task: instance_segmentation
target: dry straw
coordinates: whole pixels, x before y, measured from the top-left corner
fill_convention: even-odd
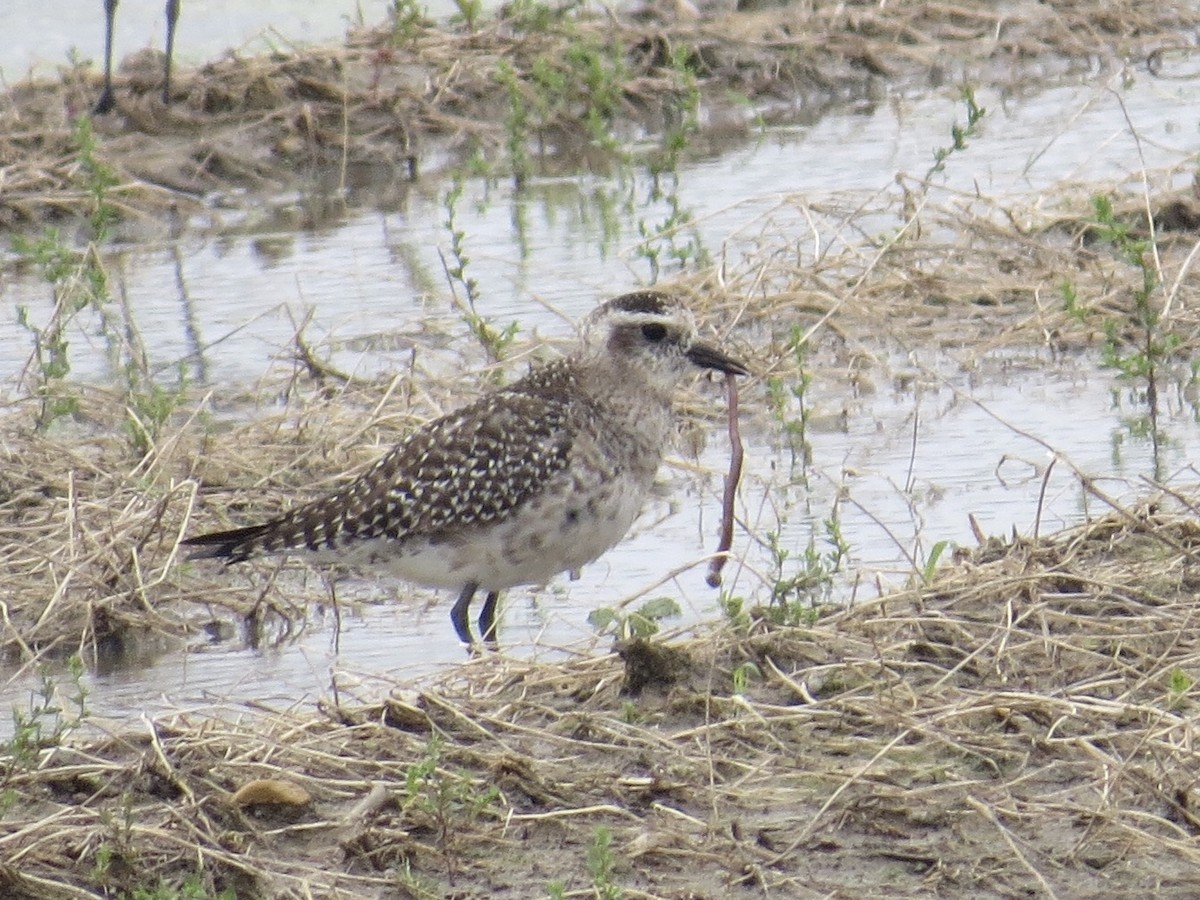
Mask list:
[[[894,895],[1078,896],[1157,885],[1186,892],[1197,867],[1195,676],[1200,667],[1193,555],[1200,544],[1194,513],[1174,516],[1144,505],[1042,541],[994,542],[962,557],[934,583],[830,616],[808,629],[725,629],[674,647],[668,677],[629,695],[630,669],[662,649],[626,646],[620,655],[549,665],[488,656],[443,677],[439,684],[370,706],[216,715],[184,712],[118,735],[44,750],[33,765],[6,773],[4,788],[22,799],[0,818],[1,884],[10,896],[80,896],[179,881],[195,872],[210,889],[236,887],[238,896],[437,896],[502,888],[513,896],[542,896],[551,880],[588,890],[587,856],[599,826],[611,830],[618,859],[613,879],[631,896],[827,896],[874,884]],[[756,674],[739,683],[733,673],[749,665]]]
[[[587,153],[594,138],[581,121],[587,90],[547,99],[527,85],[535,65],[563,66],[572,48],[588,44],[623,48],[624,75],[614,127],[629,127],[624,140],[661,127],[680,85],[671,60],[678,51],[694,75],[713,123],[746,131],[744,101],[766,109],[772,118],[826,104],[833,97],[868,97],[882,77],[895,81],[960,78],[994,85],[1025,77],[1016,59],[1047,69],[1091,72],[1095,60],[1155,59],[1159,73],[1170,77],[1169,53],[1200,19],[1194,3],[1108,3],[1072,2],[1000,8],[986,0],[955,3],[901,1],[798,6],[681,22],[570,15],[535,28],[514,14],[451,30],[416,21],[407,29],[356,29],[341,48],[284,48],[268,56],[244,57],[233,52],[192,72],[176,72],[176,102],[167,109],[157,102],[159,63],[136,56],[118,73],[116,125],[100,121],[101,160],[119,175],[108,198],[130,222],[170,221],[178,211],[220,218],[203,200],[210,192],[291,190],[298,172],[334,171],[334,185],[371,184],[369,195],[381,201],[402,195],[422,158],[468,154],[479,146],[502,147],[510,98],[496,72],[501,60],[525,76],[526,105],[550,110],[533,138],[574,158]],[[0,225],[35,227],[90,208],[92,201],[80,169],[70,120],[95,104],[100,76],[91,66],[64,69],[58,81],[16,84],[0,98]]]

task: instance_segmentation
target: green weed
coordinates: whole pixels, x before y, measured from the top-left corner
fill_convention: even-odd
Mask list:
[[[648,263],[650,270],[649,283],[655,283],[666,270],[684,271],[690,266],[701,269],[711,264],[711,258],[694,226],[692,213],[682,206],[678,191],[679,183],[678,175],[672,172],[665,176],[654,176],[650,202],[666,201],[667,212],[662,222],[652,223],[642,219],[637,224],[642,241],[637,246],[637,253]],[[669,181],[669,188],[664,191],[663,180]]]
[[[735,668],[732,673],[733,693],[744,696],[751,680],[760,680],[762,676],[762,671],[756,664],[747,660]]]
[[[842,571],[850,550],[841,528],[838,504],[836,500],[829,517],[823,521],[825,550],[818,547],[815,535],[811,534],[803,552],[797,556],[782,545],[779,531],[767,532],[767,545],[773,565],[772,593],[769,611],[770,621],[785,625],[812,625],[819,617],[822,609],[833,589],[836,576]]]
[[[670,597],[664,596],[647,600],[636,611],[628,612],[610,607],[599,607],[588,614],[588,622],[599,635],[612,634],[619,640],[627,640],[635,638],[647,638],[659,632],[663,620],[681,615],[682,611],[677,601]]]
[[[699,117],[701,97],[699,85],[695,71],[693,51],[683,43],[672,46],[669,70],[675,83],[674,90],[667,95],[664,108],[665,125],[662,138],[662,154],[660,159],[651,162],[650,173],[656,176],[664,173],[677,171],[680,160],[691,138],[699,128]]]
[[[422,29],[427,25],[426,9],[415,0],[393,0],[389,14],[392,21],[392,43],[396,46],[401,46],[413,42]]]
[[[0,746],[0,812],[9,809],[17,799],[6,785],[15,774],[32,770],[37,764],[42,750],[60,745],[67,735],[76,730],[89,715],[87,701],[89,690],[84,681],[85,668],[80,657],[76,653],[67,660],[67,670],[71,683],[71,691],[64,704],[54,677],[45,668],[40,672],[40,686],[31,693],[27,707],[12,707],[13,736]]]
[[[454,0],[457,13],[450,21],[462,21],[470,32],[475,32],[483,12],[483,5],[482,0]]]
[[[495,804],[501,794],[495,785],[484,788],[467,775],[442,769],[444,740],[438,733],[430,737],[423,758],[410,766],[406,774],[401,807],[403,814],[415,818],[418,827],[429,828],[434,834],[446,865],[448,881],[453,885],[457,874],[457,862],[461,853],[460,836],[470,831],[470,827]]]
[[[1153,262],[1153,245],[1149,239],[1137,237],[1130,226],[1116,218],[1110,198],[1095,195],[1092,199],[1095,233],[1103,241],[1109,244],[1137,275],[1137,282],[1131,293],[1132,305],[1125,310],[1124,321],[1110,316],[1105,322],[1106,339],[1103,362],[1127,378],[1145,381],[1147,401],[1153,417],[1157,414],[1155,372],[1181,343],[1179,336],[1163,328],[1159,310],[1154,300],[1161,282],[1157,268]],[[1133,341],[1123,337],[1125,325],[1131,325],[1135,328]]]
[[[932,584],[936,571],[937,565],[945,551],[951,547],[952,543],[947,540],[942,540],[935,543],[932,548],[921,569],[921,576],[923,584],[927,586]]]
[[[598,826],[594,834],[593,841],[588,851],[587,864],[588,872],[592,882],[592,890],[589,895],[597,900],[619,900],[624,893],[614,880],[616,858],[612,846],[612,831],[604,826]],[[559,879],[548,884],[547,889],[550,900],[564,900],[568,895],[565,883]]]
[[[508,106],[505,116],[505,150],[514,182],[519,187],[527,183],[532,173],[531,148],[534,141],[574,123],[582,123],[590,144],[608,154],[620,156],[622,152],[617,129],[629,75],[623,44],[615,40],[600,40],[593,34],[579,31],[568,21],[564,27],[570,40],[564,54],[537,56],[524,66],[505,60],[498,65],[497,80],[505,90]],[[536,18],[540,29],[545,21],[540,12],[544,7],[529,2],[513,8],[512,14],[521,22]]]
[[[35,325],[29,307],[22,305],[17,306],[17,323],[32,336],[33,348],[32,365],[26,375],[32,379],[28,386],[29,392],[39,400],[39,410],[36,421],[37,429],[44,429],[60,417],[76,415],[79,411],[78,395],[65,381],[71,370],[68,333],[73,320],[86,309],[100,307],[108,301],[107,275],[94,249],[76,250],[68,246],[57,229],[48,228],[39,239],[32,240],[19,235],[13,238],[13,250],[34,264],[51,288],[54,307],[48,322],[41,326]]]
[[[237,900],[237,895],[233,888],[227,888],[216,893],[212,892],[206,884],[202,873],[191,873],[181,883],[165,882],[153,888],[135,888],[129,896],[131,900]]]
[[[1174,667],[1169,676],[1168,687],[1168,704],[1170,709],[1177,709],[1183,702],[1195,683],[1194,679],[1182,670]]]
[[[125,366],[126,384],[126,408],[125,431],[130,447],[140,456],[145,456],[154,448],[164,428],[185,397],[187,383],[185,366],[181,363],[178,368],[178,378],[174,385],[164,386],[150,378],[146,369],[131,362]]]
[[[505,88],[508,96],[509,106],[504,119],[506,146],[511,174],[515,184],[518,188],[527,183],[532,173],[532,165],[528,149],[530,138],[530,115],[517,73],[507,60],[501,59],[497,68],[497,79]]]
[[[620,900],[623,891],[614,883],[615,857],[612,847],[612,833],[606,826],[598,826],[593,841],[588,853],[588,870],[593,882],[593,887],[597,900]]]
[[[620,110],[629,73],[625,61],[623,45],[615,42],[604,45],[587,39],[569,44],[565,57],[575,94],[583,97],[587,105],[584,118],[595,145],[614,152],[619,146],[614,131],[614,123]]]
[[[507,7],[509,21],[514,29],[519,32],[530,33],[545,33],[557,21],[561,20],[564,14],[557,11],[549,4],[540,0],[513,0]]]
[[[767,380],[767,402],[769,410],[780,425],[789,445],[793,469],[799,461],[804,468],[812,463],[812,447],[808,440],[808,426],[810,418],[809,404],[807,399],[812,383],[812,378],[806,367],[808,352],[805,329],[799,325],[793,325],[783,351],[791,354],[796,366],[796,376],[786,383],[782,378],[772,377]]]
[[[184,380],[169,389],[158,384],[152,375],[129,310],[123,310],[123,321],[112,314],[108,275],[97,247],[107,241],[118,213],[110,198],[111,189],[119,182],[114,172],[99,159],[89,118],[83,117],[73,131],[83,187],[90,199],[87,218],[92,242],[80,250],[70,245],[57,229],[49,228],[37,239],[15,236],[12,249],[35,266],[50,287],[54,306],[48,321],[39,325],[28,306],[17,307],[17,322],[32,338],[33,352],[25,377],[26,388],[39,404],[34,427],[43,431],[58,419],[80,414],[79,393],[67,380],[71,372],[70,331],[77,317],[89,310],[97,314],[114,364],[120,365],[128,414],[126,429],[131,448],[142,456],[150,449],[179,402]]]
[[[933,175],[944,171],[946,160],[954,153],[968,149],[967,139],[977,136],[979,123],[986,115],[986,109],[977,105],[973,86],[963,85],[960,95],[966,106],[967,120],[965,126],[955,122],[951,127],[952,144],[948,147],[936,148],[934,152],[934,163],[925,176],[926,180]]]
[[[497,362],[502,360],[507,349],[519,332],[519,324],[514,322],[499,330],[487,319],[478,312],[479,286],[477,280],[469,274],[470,257],[467,252],[465,232],[458,226],[457,209],[463,193],[464,186],[461,179],[455,179],[444,200],[447,217],[445,225],[450,234],[450,261],[443,254],[442,259],[452,291],[459,284],[465,293],[465,302],[455,291],[455,299],[463,313],[463,321],[484,350],[490,360]]]
[[[115,172],[97,157],[97,147],[90,117],[85,115],[77,119],[73,135],[83,178],[83,186],[91,201],[89,205],[89,221],[92,242],[99,244],[108,240],[110,226],[118,219],[117,209],[109,200],[109,191],[120,182]]]
[[[1065,312],[1075,321],[1080,324],[1085,323],[1091,314],[1087,307],[1081,303],[1075,285],[1069,281],[1064,281],[1060,286],[1060,292],[1063,298],[1063,307]]]
[[[1064,309],[1073,320],[1082,323],[1098,316],[1103,330],[1102,365],[1116,371],[1119,378],[1139,387],[1148,415],[1123,423],[1131,436],[1148,438],[1153,443],[1156,466],[1158,462],[1158,451],[1165,437],[1159,426],[1158,381],[1185,340],[1162,316],[1159,298],[1163,284],[1152,237],[1139,235],[1132,224],[1119,220],[1108,197],[1096,196],[1091,199],[1093,213],[1092,232],[1101,241],[1111,247],[1132,272],[1133,280],[1128,303],[1117,313],[1092,310],[1080,302],[1074,285],[1068,281],[1061,286]],[[1198,368],[1194,363],[1186,377],[1192,377]]]
[[[475,278],[467,274],[470,260],[466,247],[466,234],[458,225],[457,209],[463,195],[464,185],[462,179],[455,179],[446,194],[443,203],[447,213],[445,224],[450,236],[450,250],[452,262],[447,265],[444,256],[443,260],[452,288],[456,282],[465,290],[467,304],[473,309],[479,294],[479,285]]]
[[[745,597],[726,595],[723,591],[719,600],[722,611],[728,622],[738,633],[747,634],[752,623],[752,619],[746,608]]]

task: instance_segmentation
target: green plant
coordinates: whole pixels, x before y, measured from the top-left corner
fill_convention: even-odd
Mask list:
[[[1,784],[5,784],[16,773],[29,770],[35,766],[42,750],[57,746],[89,716],[87,701],[89,690],[84,681],[85,668],[80,657],[76,653],[67,660],[67,672],[71,680],[72,690],[65,705],[61,699],[57,683],[48,669],[41,669],[39,687],[32,691],[26,708],[12,707],[13,736],[0,747]],[[11,806],[11,800],[5,797],[4,806]]]
[[[966,106],[967,121],[965,126],[955,122],[951,127],[952,144],[948,147],[936,148],[934,152],[934,164],[925,175],[926,179],[944,170],[946,160],[954,153],[967,149],[967,138],[975,137],[978,133],[978,124],[986,115],[986,109],[977,105],[973,86],[965,85],[961,88],[960,95]]]
[[[514,182],[518,188],[526,184],[533,173],[532,150],[535,141],[549,139],[561,147],[563,137],[571,138],[581,124],[589,144],[611,155],[622,155],[617,131],[629,77],[625,46],[613,37],[600,37],[595,31],[579,29],[565,14],[535,0],[519,0],[508,8],[509,20],[517,30],[545,31],[555,22],[562,22],[563,52],[543,54],[527,59],[518,56],[502,59],[497,65],[497,82],[504,90],[507,106],[504,116],[504,149]]]
[[[182,882],[165,881],[152,888],[135,888],[129,896],[130,900],[236,900],[237,895],[232,887],[214,893],[206,883],[205,876],[200,872],[193,872],[184,878]]]
[[[660,158],[651,162],[651,174],[656,176],[666,172],[676,172],[680,159],[692,135],[698,130],[701,97],[699,85],[694,68],[694,53],[686,44],[680,43],[672,47],[668,69],[675,84],[674,90],[668,93],[664,102],[664,128],[662,138],[662,153]]]
[[[464,191],[464,182],[456,177],[444,198],[443,204],[447,214],[445,226],[449,232],[451,244],[450,248],[453,264],[445,267],[453,289],[455,281],[463,287],[468,305],[473,309],[478,295],[478,283],[474,277],[468,275],[467,270],[470,263],[470,258],[466,250],[466,232],[458,227],[457,210]]]
[[[1155,380],[1155,370],[1181,342],[1178,335],[1163,329],[1159,309],[1153,300],[1162,280],[1154,262],[1153,243],[1147,238],[1137,237],[1129,225],[1117,219],[1110,198],[1095,195],[1091,200],[1095,216],[1094,225],[1097,236],[1116,250],[1118,254],[1138,275],[1138,282],[1132,290],[1132,306],[1126,310],[1124,321],[1112,316],[1105,320],[1104,364],[1115,369],[1125,377],[1146,381],[1147,401],[1153,416],[1157,411]],[[1132,340],[1125,337],[1125,324],[1131,324],[1135,330]]]
[[[92,241],[99,244],[107,241],[110,226],[117,220],[117,209],[108,199],[109,190],[120,183],[116,173],[98,158],[96,143],[90,116],[84,115],[77,119],[73,136],[83,177],[83,188],[91,200],[89,207],[89,221]]]
[[[173,384],[167,385],[155,380],[152,376],[143,350],[139,345],[138,352],[131,352],[124,368],[125,384],[126,417],[124,424],[129,445],[141,457],[153,449],[165,426],[184,399],[187,385],[186,366],[181,362],[177,368],[177,378]]]
[[[1076,287],[1071,281],[1064,281],[1060,286],[1060,292],[1063,298],[1063,309],[1076,323],[1083,324],[1089,318],[1090,312],[1080,301]]]
[[[732,673],[733,693],[740,695],[744,695],[751,680],[762,679],[761,669],[754,663],[750,661],[745,661],[735,668]]]
[[[722,592],[720,599],[720,606],[726,618],[735,631],[744,634],[748,633],[752,620],[745,608],[745,598],[738,596],[730,596]]]
[[[519,332],[519,323],[513,322],[498,331],[487,318],[478,313],[476,305],[479,298],[479,288],[477,280],[468,273],[470,258],[467,252],[465,232],[457,225],[457,209],[463,193],[463,182],[456,178],[443,201],[448,214],[445,224],[450,233],[452,264],[442,257],[452,290],[457,282],[464,289],[465,301],[455,293],[455,299],[462,311],[464,323],[492,361],[497,362],[503,359],[506,350]]]
[[[1187,694],[1195,684],[1195,680],[1184,671],[1176,667],[1170,672],[1168,683],[1168,703],[1170,708],[1175,709],[1181,705]]]
[[[620,888],[614,883],[615,857],[612,847],[612,833],[606,826],[598,826],[588,853],[588,871],[591,876],[594,890],[597,900],[619,900],[622,893]]]
[[[496,802],[501,794],[495,784],[482,789],[469,775],[447,771],[443,767],[444,738],[435,733],[429,738],[424,756],[407,769],[403,791],[402,813],[417,819],[417,826],[429,828],[435,834],[446,865],[448,881],[453,884],[456,878],[458,856],[460,852],[459,837]]]
[[[392,21],[392,41],[395,46],[401,46],[412,42],[426,23],[426,9],[416,0],[393,0],[389,14]]]
[[[458,14],[451,21],[456,19],[463,22],[469,31],[475,31],[483,11],[483,5],[482,0],[453,0]]]
[[[558,12],[549,4],[540,0],[513,0],[507,7],[509,20],[516,31],[528,33],[545,33],[554,22],[562,17],[563,13]]]
[[[805,329],[800,325],[793,325],[783,351],[791,354],[796,366],[796,376],[788,381],[777,377],[767,379],[767,403],[772,415],[781,426],[789,446],[793,468],[799,463],[806,468],[812,461],[812,448],[807,436],[810,413],[807,398],[813,380],[806,367],[808,348]],[[795,413],[791,413],[794,401]]]
[[[33,352],[26,374],[27,389],[39,402],[36,427],[44,430],[59,418],[80,413],[78,392],[67,382],[71,369],[69,332],[75,319],[90,309],[99,316],[103,336],[107,339],[113,364],[122,366],[127,414],[126,431],[132,448],[142,456],[154,445],[162,428],[178,404],[184,385],[182,365],[178,384],[167,389],[155,381],[129,310],[125,308],[123,321],[112,314],[107,274],[97,246],[107,240],[118,213],[108,196],[117,179],[115,173],[99,159],[90,121],[86,116],[76,124],[74,135],[83,187],[89,198],[88,219],[92,242],[80,250],[70,246],[56,229],[47,229],[37,240],[18,236],[13,239],[13,250],[32,263],[51,287],[54,309],[47,321],[39,325],[28,306],[17,307],[17,323],[32,336]]]
[[[849,546],[842,532],[836,500],[831,514],[823,523],[827,548],[824,552],[818,548],[815,536],[811,534],[803,553],[796,557],[782,545],[779,531],[767,532],[767,545],[773,562],[774,574],[769,612],[773,623],[787,625],[810,625],[819,618],[823,603],[832,591],[835,577],[840,572],[849,554]]]
[[[936,570],[937,565],[941,557],[948,548],[952,546],[951,542],[947,540],[942,540],[935,543],[926,559],[921,571],[922,582],[926,585],[932,584]]]
[[[1183,338],[1163,316],[1159,299],[1162,278],[1151,230],[1149,237],[1139,234],[1135,226],[1119,219],[1108,196],[1094,196],[1091,200],[1093,216],[1091,223],[1092,233],[1102,242],[1112,247],[1118,258],[1132,270],[1135,279],[1127,303],[1119,312],[1100,312],[1087,308],[1080,302],[1074,285],[1068,282],[1062,286],[1064,309],[1075,321],[1083,323],[1099,315],[1104,335],[1101,364],[1116,371],[1119,378],[1138,386],[1147,411],[1147,416],[1126,422],[1125,427],[1131,435],[1148,438],[1154,445],[1156,463],[1160,444],[1165,437],[1159,429],[1158,381],[1183,343]],[[1184,378],[1192,378],[1198,367],[1193,364]]]
[[[79,410],[77,394],[64,382],[71,370],[68,332],[73,320],[86,309],[100,306],[108,301],[107,275],[93,248],[77,251],[67,245],[57,229],[48,228],[39,239],[31,240],[19,235],[13,238],[13,250],[33,263],[50,286],[54,305],[52,314],[44,325],[36,326],[29,308],[21,304],[17,308],[17,321],[33,338],[32,366],[26,370],[33,378],[28,390],[40,401],[36,427],[43,430],[58,418],[76,414]]]
[[[506,90],[508,98],[508,108],[504,119],[505,141],[511,173],[515,185],[519,188],[527,182],[532,173],[532,164],[529,156],[528,147],[530,136],[529,110],[522,89],[520,80],[512,66],[506,59],[501,59],[497,67],[497,80]]]
[[[569,43],[564,59],[572,76],[572,86],[577,97],[581,95],[585,103],[584,120],[596,146],[612,151],[619,147],[613,126],[620,110],[628,75],[623,46],[617,42],[601,44],[591,39]]]
[[[618,640],[649,637],[660,631],[660,624],[664,619],[681,615],[682,611],[677,601],[670,597],[664,596],[648,600],[635,611],[628,612],[610,607],[600,607],[588,614],[588,622],[598,634],[612,633]]]
[[[643,720],[645,717],[644,713],[637,703],[630,700],[625,700],[622,705],[621,710],[621,720],[627,724],[635,724]]]
[[[134,837],[135,816],[130,793],[121,795],[119,804],[114,808],[105,807],[99,811],[99,820],[104,829],[102,841],[97,845],[92,875],[97,882],[111,891],[115,887],[113,875],[114,868],[124,872],[137,871],[138,851]],[[161,884],[149,889],[142,889],[146,896],[155,896],[154,892],[170,889]]]
[[[678,191],[679,183],[678,173],[671,172],[666,176],[654,175],[650,202],[666,201],[667,213],[661,222],[652,223],[640,218],[638,228],[642,240],[637,247],[637,252],[650,265],[650,283],[657,282],[669,262],[682,272],[690,264],[699,269],[711,264],[711,259],[694,225],[692,213],[682,207]],[[669,178],[669,190],[663,191],[663,177]]]

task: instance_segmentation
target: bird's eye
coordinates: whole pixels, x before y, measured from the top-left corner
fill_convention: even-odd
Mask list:
[[[664,325],[655,323],[643,324],[641,329],[643,337],[648,341],[654,343],[660,342],[667,336],[667,330]]]

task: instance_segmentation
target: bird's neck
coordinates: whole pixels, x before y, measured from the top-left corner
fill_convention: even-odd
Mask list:
[[[673,430],[673,391],[646,379],[642,371],[633,367],[606,365],[589,370],[581,380],[583,390],[592,405],[601,412],[604,420],[613,428],[621,431],[631,440],[649,447],[662,447]]]

